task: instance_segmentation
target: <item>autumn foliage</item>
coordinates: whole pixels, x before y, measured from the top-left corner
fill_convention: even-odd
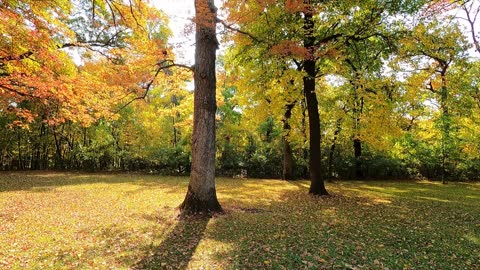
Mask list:
[[[38,117],[49,125],[56,125],[70,121],[77,122],[84,126],[88,126],[101,118],[116,119],[115,109],[134,97],[144,95],[149,82],[156,79],[155,71],[159,64],[168,58],[168,47],[165,43],[169,33],[165,26],[166,18],[159,12],[139,1],[123,4],[112,1],[75,1],[8,1],[0,6],[0,27],[2,34],[0,56],[0,76],[1,100],[3,106],[11,108],[10,112],[15,114],[17,119],[12,124],[26,127]],[[80,60],[75,63],[71,56]]]

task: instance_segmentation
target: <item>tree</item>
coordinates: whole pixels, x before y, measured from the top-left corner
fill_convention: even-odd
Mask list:
[[[314,8],[310,1],[305,1],[304,22],[304,47],[308,53],[303,62],[303,69],[305,72],[303,90],[305,96],[308,113],[310,138],[309,142],[310,150],[309,161],[310,177],[311,183],[309,193],[315,195],[328,195],[323,179],[321,161],[321,143],[320,120],[318,106],[318,102],[315,90],[315,79],[317,74],[316,61],[314,54],[316,43],[314,33],[315,26],[313,18],[314,12]]]
[[[192,145],[192,164],[190,180],[186,196],[180,207],[182,213],[187,214],[201,213],[205,214],[223,211],[216,196],[215,181],[215,155],[216,151],[215,144],[216,80],[215,68],[216,52],[218,46],[218,42],[216,36],[216,8],[213,0],[195,0],[196,22],[196,39],[194,77],[194,119]]]
[[[480,4],[478,4],[478,2],[471,0],[460,0],[462,1],[458,1],[460,5],[460,7],[464,12],[466,17],[465,19],[468,25],[471,37],[475,49],[480,55],[480,37],[477,29],[476,28],[478,25],[478,21],[480,14]]]
[[[437,125],[440,131],[440,177],[445,184],[453,169],[452,155],[457,150],[455,144],[455,139],[453,135],[454,127],[456,125],[455,116],[452,112],[452,108],[455,89],[451,87],[455,82],[451,79],[452,68],[456,65],[461,65],[465,63],[465,54],[467,49],[466,42],[457,25],[445,25],[439,21],[435,20],[427,24],[421,23],[414,28],[411,36],[404,39],[401,53],[410,60],[410,63],[418,73],[414,75],[418,84],[415,86],[418,88],[423,88],[432,94],[434,99],[438,105],[438,112]]]

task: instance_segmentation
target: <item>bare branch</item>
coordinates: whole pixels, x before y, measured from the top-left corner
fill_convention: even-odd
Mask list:
[[[476,34],[475,25],[476,22],[480,13],[480,6],[472,13],[474,14],[471,13],[473,8],[473,2],[470,7],[467,7],[466,3],[462,3],[462,8],[465,12],[467,17],[467,21],[470,27],[471,34],[474,45],[478,53],[480,53],[480,42],[477,38]]]
[[[268,42],[261,39],[253,35],[252,34],[237,28],[233,27],[233,25],[229,24],[222,20],[217,18],[217,22],[221,23],[225,28],[238,33],[245,35],[249,37],[253,40],[259,43],[264,43],[268,44]]]

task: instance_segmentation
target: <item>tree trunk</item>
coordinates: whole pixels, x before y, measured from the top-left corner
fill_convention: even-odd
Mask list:
[[[360,139],[359,138],[355,138],[353,141],[354,150],[355,166],[355,177],[356,179],[360,179],[364,178],[364,176],[362,166],[362,143]]]
[[[442,148],[442,158],[441,165],[442,169],[441,174],[441,179],[443,184],[447,184],[448,171],[449,167],[450,145],[451,142],[450,137],[450,117],[448,103],[448,91],[446,79],[446,71],[449,66],[445,66],[442,70],[441,74],[442,82],[441,93],[440,91],[441,99],[441,103],[440,101],[442,113],[441,117],[442,127],[442,140],[441,144]]]
[[[293,180],[293,174],[294,162],[293,153],[290,145],[289,138],[291,127],[289,123],[295,103],[290,103],[286,105],[286,108],[283,121],[284,136],[283,134],[283,166],[282,179],[287,180]]]
[[[307,100],[303,99],[300,104],[302,112],[302,118],[301,122],[302,132],[303,145],[305,146],[307,143],[308,138],[307,137],[306,118],[306,101]],[[309,158],[309,151],[310,150],[303,146],[302,151],[302,156],[305,161]],[[302,177],[306,180],[309,176],[309,168],[304,166],[302,172]]]
[[[35,144],[35,154],[33,160],[32,169],[37,170],[41,169],[41,153],[43,137],[44,124],[42,123],[40,126],[39,134],[37,138],[37,140]]]
[[[62,149],[61,144],[62,146],[61,137],[57,136],[56,127],[53,127],[53,136],[55,144],[55,154],[56,152],[55,161],[55,168],[58,169],[63,169],[63,160]]]
[[[334,134],[333,140],[330,148],[328,164],[328,177],[332,179],[334,178],[333,167],[333,163],[334,155],[336,147],[336,143],[339,133],[340,135],[341,129],[342,118],[339,118],[336,123],[337,124],[336,127]]]
[[[364,175],[362,165],[362,142],[360,138],[361,123],[361,119],[363,112],[364,101],[363,97],[358,98],[358,87],[356,83],[352,83],[354,90],[354,106],[353,110],[354,124],[354,129],[356,136],[353,140],[354,155],[355,165],[354,163],[355,175],[355,179],[363,179]],[[358,81],[359,79],[355,80]]]
[[[19,170],[23,170],[23,162],[21,144],[22,138],[21,133],[21,129],[19,128],[17,129],[18,145],[17,143],[18,151],[18,168]]]
[[[304,61],[304,70],[307,75],[303,78],[304,88],[304,93],[306,100],[307,109],[308,113],[310,141],[309,140],[310,151],[309,160],[311,184],[310,186],[309,193],[315,195],[329,195],[325,187],[321,167],[321,142],[320,121],[318,107],[318,103],[315,91],[315,81],[316,71],[314,55],[315,46],[315,39],[313,35],[314,23],[312,16],[312,6],[306,1],[310,6],[304,15],[304,30],[305,32],[304,47],[308,50],[309,54]]]
[[[172,117],[173,138],[172,145],[175,148],[177,145],[177,137],[176,118],[178,116],[178,112],[176,112]],[[172,107],[175,108],[179,103],[176,95],[173,95],[171,98]]]
[[[216,8],[213,0],[195,0],[196,20],[196,42],[194,76],[194,117],[192,151],[192,163],[190,180],[187,193],[184,202],[179,206],[183,214],[206,214],[223,211],[217,199],[215,185],[215,124],[216,102],[215,94],[216,90],[216,79],[215,70],[216,50],[218,47],[218,42],[216,38]]]

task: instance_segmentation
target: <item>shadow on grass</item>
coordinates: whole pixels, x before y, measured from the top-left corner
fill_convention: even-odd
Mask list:
[[[192,258],[198,245],[203,237],[205,231],[209,222],[209,218],[203,217],[201,218],[194,217],[190,218],[180,218],[178,222],[165,238],[160,245],[151,247],[150,252],[137,263],[130,268],[135,269],[177,269],[175,270],[187,269],[188,265]]]
[[[290,183],[279,181],[245,180],[236,181],[220,179],[218,192],[224,209],[231,209],[231,213],[214,219],[210,224],[208,219],[177,220],[173,218],[163,219],[161,214],[141,216],[147,223],[153,235],[153,244],[134,242],[126,259],[117,259],[121,267],[129,266],[134,269],[186,269],[197,262],[197,248],[202,240],[216,246],[208,251],[212,260],[233,269],[356,269],[396,269],[400,266],[410,269],[477,269],[480,265],[480,253],[471,251],[480,249],[479,241],[480,229],[477,224],[478,207],[470,209],[471,213],[467,213],[465,208],[447,206],[456,204],[439,201],[434,204],[425,203],[434,198],[457,200],[457,196],[472,196],[471,202],[478,202],[476,190],[463,191],[462,185],[452,185],[448,188],[428,184],[375,182],[367,183],[350,182],[327,185],[327,189],[335,196],[325,198],[313,198],[307,195],[309,186],[306,181]],[[45,177],[54,187],[69,184],[96,183],[102,182],[112,184],[129,182],[148,188],[165,187],[175,187],[179,181],[164,177],[126,176],[103,176],[63,175],[52,178]],[[130,228],[108,229],[100,230],[105,240],[105,247],[114,245],[118,241],[132,234]],[[153,226],[170,221],[167,229],[161,231]],[[91,249],[92,257],[105,248]],[[49,187],[35,183],[29,187]],[[28,176],[35,180],[43,176]],[[382,195],[392,195],[388,201]],[[179,192],[170,188],[168,192]]]
[[[249,207],[265,208],[266,211],[254,212],[242,212],[236,211],[218,220],[209,226],[207,238],[229,246],[226,250],[214,253],[215,260],[221,261],[230,268],[237,269],[396,269],[400,266],[410,269],[425,269],[429,268],[442,269],[477,269],[480,265],[480,254],[471,251],[480,248],[477,241],[480,227],[476,226],[471,217],[478,214],[478,208],[466,215],[465,210],[449,208],[449,203],[444,203],[431,207],[425,200],[420,201],[409,193],[425,191],[414,189],[424,187],[420,184],[413,183],[407,187],[397,184],[398,189],[408,188],[405,193],[397,194],[394,200],[386,202],[373,197],[366,197],[367,187],[345,193],[345,187],[337,184],[326,186],[333,196],[322,198],[315,198],[307,195],[308,189],[306,182],[294,183],[288,183],[299,188],[284,192],[280,199],[267,206],[262,205],[257,202]],[[243,206],[231,206],[239,200],[222,200],[222,207],[242,210]],[[444,189],[445,197],[450,190]],[[429,187],[435,192],[435,187]],[[224,193],[236,192],[232,190]],[[467,231],[469,237],[465,237]]]
[[[116,173],[87,173],[40,171],[33,171],[31,172],[0,172],[0,192],[17,191],[48,192],[58,187],[74,185],[95,184],[117,184],[126,183],[141,186],[146,188],[159,187],[169,187],[174,186],[180,183],[189,181],[186,177],[175,177],[155,175]]]
[[[403,181],[399,182],[391,181],[374,181],[370,182],[340,182],[341,186],[348,190],[359,192],[359,194],[369,193],[392,198],[395,198],[412,203],[425,203],[435,205],[442,205],[454,207],[462,206],[463,207],[477,207],[479,198],[478,193],[480,185],[470,184],[459,182],[452,182],[447,185],[444,185],[438,182],[420,181]]]

